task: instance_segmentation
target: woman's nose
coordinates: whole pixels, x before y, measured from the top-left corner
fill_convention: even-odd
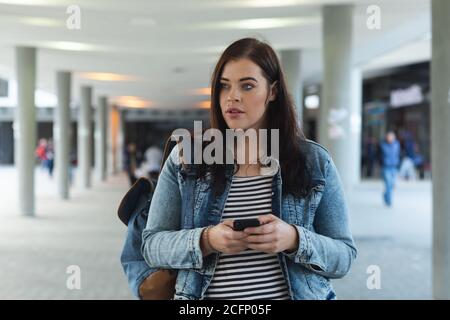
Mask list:
[[[236,91],[238,90],[230,90],[229,95],[227,100],[232,101],[240,101],[240,94]]]

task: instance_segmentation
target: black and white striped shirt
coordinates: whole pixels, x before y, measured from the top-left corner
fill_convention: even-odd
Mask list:
[[[288,289],[276,254],[269,254],[248,249],[237,254],[229,254],[221,253],[212,280],[206,292],[205,299],[244,299],[248,300],[263,299],[276,299],[285,300],[290,299]],[[272,197],[272,176],[238,177],[234,175],[231,187],[224,210],[222,219],[255,218],[262,215],[271,213]]]

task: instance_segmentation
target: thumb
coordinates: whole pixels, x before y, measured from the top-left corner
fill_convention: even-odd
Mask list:
[[[233,228],[233,219],[227,219],[223,221],[222,220],[222,224],[223,224],[231,228]]]
[[[276,220],[278,218],[272,214],[265,214],[267,215],[262,215],[258,217],[259,220],[261,224],[266,224]]]

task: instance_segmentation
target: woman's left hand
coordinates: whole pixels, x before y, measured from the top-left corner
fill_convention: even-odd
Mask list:
[[[276,253],[284,251],[292,252],[297,250],[298,246],[298,234],[297,230],[294,226],[287,223],[272,214],[268,214],[257,217],[262,225],[258,227],[250,227],[245,229],[244,232],[250,234],[246,239],[248,248],[267,253]]]

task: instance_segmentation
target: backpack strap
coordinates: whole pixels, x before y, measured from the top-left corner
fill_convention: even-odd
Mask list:
[[[163,156],[160,168],[160,172],[162,171],[163,167],[173,148],[177,143],[177,141],[173,141],[172,138],[172,136],[171,136],[166,140],[163,153]]]
[[[128,225],[128,222],[135,211],[141,211],[136,209],[139,205],[144,206],[142,204],[143,202],[145,206],[145,202],[141,200],[143,196],[150,194],[154,189],[153,183],[149,180],[145,178],[139,178],[127,192],[120,202],[118,210],[118,216],[121,221],[126,225]]]

